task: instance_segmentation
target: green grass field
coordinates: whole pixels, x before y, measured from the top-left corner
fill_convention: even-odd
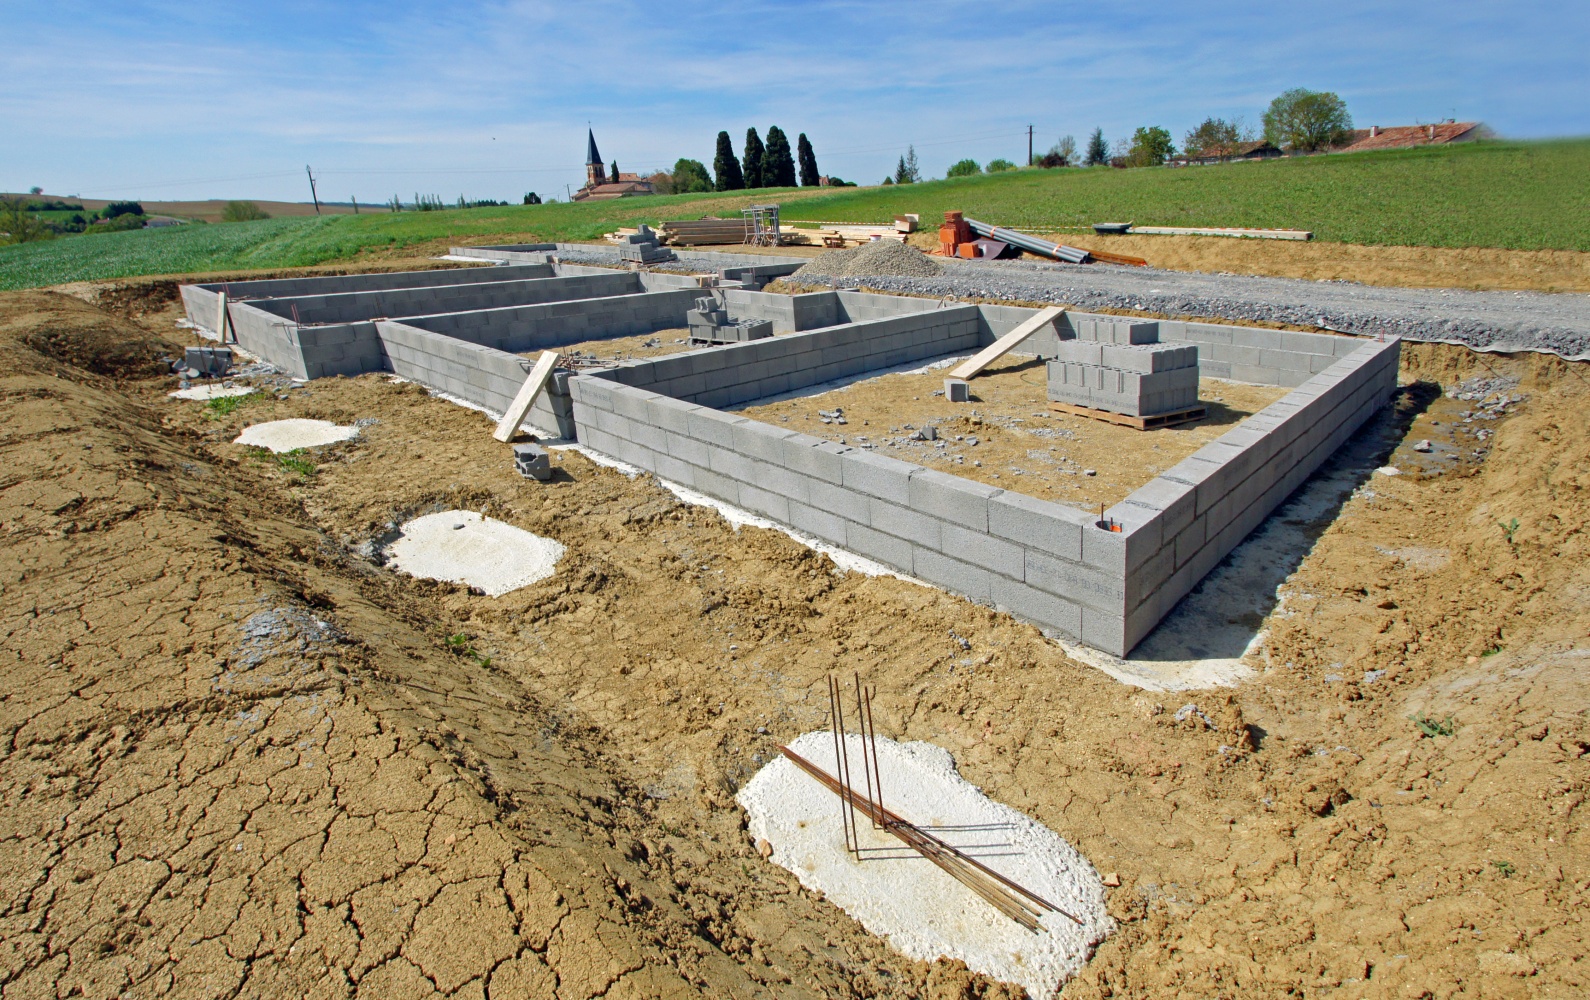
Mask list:
[[[1357,244],[1590,250],[1590,139],[1536,143],[1489,143],[1182,169],[1021,171],[898,187],[758,191],[754,196],[693,195],[414,213],[277,219],[83,236],[0,248],[0,290],[138,275],[292,267],[347,260],[361,253],[440,240],[459,242],[486,235],[550,241],[590,240],[621,225],[731,213],[754,201],[780,200],[785,220],[882,223],[898,213],[916,212],[930,229],[948,208],[1000,225],[1061,230],[1099,221],[1134,221],[1142,225],[1310,228],[1319,240]]]

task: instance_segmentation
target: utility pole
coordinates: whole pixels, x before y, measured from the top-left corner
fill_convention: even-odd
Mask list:
[[[312,199],[314,203],[317,216],[321,214],[320,206],[318,200],[318,196],[316,192],[316,183],[310,167],[306,164],[306,173],[308,176],[311,187]]]
[[[1033,138],[1034,126],[1029,124],[1028,129],[1029,151],[1027,164],[1029,167],[1033,165]]]
[[[351,199],[353,207],[353,212],[355,215],[359,214],[359,210],[356,196],[352,196]]]

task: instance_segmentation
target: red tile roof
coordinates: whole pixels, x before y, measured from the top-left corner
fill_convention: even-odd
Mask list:
[[[1371,135],[1371,129],[1354,129],[1347,143],[1337,147],[1335,151],[1341,152],[1399,148],[1471,140],[1478,137],[1476,133],[1482,123],[1474,122],[1451,122],[1430,125],[1396,126],[1376,129],[1377,134]]]

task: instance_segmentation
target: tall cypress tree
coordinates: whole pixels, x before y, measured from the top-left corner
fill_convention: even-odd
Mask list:
[[[731,139],[727,131],[720,131],[717,136],[715,157],[713,166],[715,178],[714,188],[719,191],[741,190],[746,186],[740,163],[733,152]]]
[[[795,187],[797,182],[795,164],[787,136],[779,126],[771,126],[768,131],[763,168],[764,185],[770,187]]]
[[[747,132],[742,160],[746,188],[760,188],[766,186],[764,175],[764,146],[755,128],[751,127]]]
[[[799,168],[801,186],[818,186],[820,182],[820,176],[815,158],[814,150],[805,133],[800,133],[797,142],[797,157]]]

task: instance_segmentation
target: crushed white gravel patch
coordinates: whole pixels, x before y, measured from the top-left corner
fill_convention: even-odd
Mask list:
[[[1025,988],[1031,998],[1050,998],[1060,984],[1080,970],[1094,947],[1113,931],[1100,875],[1080,853],[1057,834],[1026,815],[990,799],[958,774],[950,753],[926,742],[899,743],[880,738],[876,744],[885,806],[1080,919],[1081,926],[1057,912],[1046,913],[1037,932],[1029,932],[887,832],[873,831],[865,817],[858,816],[863,860],[858,862],[844,847],[838,797],[782,756],[763,767],[741,790],[737,799],[748,815],[750,835],[771,845],[770,861],[794,873],[807,888],[821,892],[872,933],[887,939],[892,947],[913,959],[959,958],[975,971]],[[833,735],[827,731],[802,734],[790,748],[832,775],[836,773]],[[860,736],[847,737],[853,784],[859,785]]]
[[[479,588],[489,596],[500,596],[550,577],[567,549],[562,544],[472,511],[452,510],[420,516],[400,526],[400,535],[385,547],[386,565],[419,578],[460,583]]]
[[[264,448],[276,453],[284,453],[305,448],[324,446],[357,438],[360,432],[358,427],[338,425],[330,421],[299,418],[293,418],[259,423],[246,428],[233,442],[241,445]]]

